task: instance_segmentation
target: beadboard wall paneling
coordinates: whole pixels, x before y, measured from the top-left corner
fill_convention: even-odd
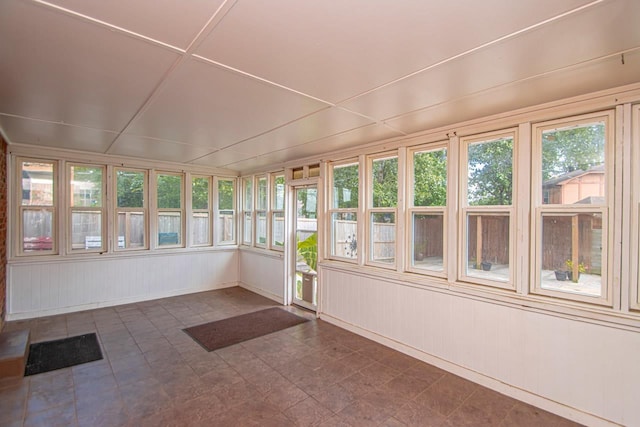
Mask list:
[[[239,252],[239,276],[240,286],[264,296],[280,303],[284,303],[285,278],[284,275],[284,253],[242,249]]]

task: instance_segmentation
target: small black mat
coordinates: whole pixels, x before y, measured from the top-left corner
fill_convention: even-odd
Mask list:
[[[29,355],[25,371],[25,376],[33,375],[59,369],[99,360],[103,358],[101,350],[95,333],[91,333],[73,337],[51,341],[36,343],[30,345]]]
[[[184,332],[189,335],[204,348],[208,351],[212,351],[288,328],[309,320],[276,307],[213,322],[184,329]]]

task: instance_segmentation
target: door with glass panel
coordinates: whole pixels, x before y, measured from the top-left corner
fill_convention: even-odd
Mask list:
[[[293,277],[292,303],[315,311],[317,304],[317,258],[318,253],[317,200],[317,185],[294,187],[295,203],[295,232],[293,237],[296,250]]]

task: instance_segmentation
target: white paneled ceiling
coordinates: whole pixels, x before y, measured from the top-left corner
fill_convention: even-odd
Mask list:
[[[11,144],[27,144],[162,161],[173,161],[247,172],[275,167],[295,160],[361,144],[571,96],[640,81],[640,2],[636,0],[488,0],[480,2],[457,0],[345,0],[337,1],[287,0],[259,1],[245,0],[111,0],[1,0],[0,5],[0,129]]]

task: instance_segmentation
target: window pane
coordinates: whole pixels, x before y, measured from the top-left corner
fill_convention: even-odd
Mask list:
[[[467,226],[467,252],[468,256],[467,275],[497,281],[508,281],[510,276],[509,240],[509,233],[510,219],[509,215],[491,215],[469,214]]]
[[[267,223],[266,218],[267,220],[266,212],[262,211],[258,211],[256,217],[256,243],[260,245],[266,245],[267,229]]]
[[[542,191],[544,204],[605,204],[605,168],[605,122],[599,122],[569,128],[548,130],[542,133]]]
[[[266,177],[262,177],[258,179],[257,188],[258,193],[257,194],[257,210],[267,210],[268,191],[267,186],[267,181]]]
[[[217,238],[218,243],[235,243],[234,224],[234,211],[230,210],[220,210],[219,213],[218,223],[216,232]]]
[[[272,216],[272,244],[277,247],[284,247],[284,237],[285,233],[284,226],[284,212],[274,212]]]
[[[103,168],[99,167],[83,166],[71,166],[70,169],[70,206],[75,207],[102,207],[102,192]]]
[[[118,240],[117,247],[121,249],[128,248],[145,248],[145,216],[144,212],[118,212]]]
[[[357,234],[357,217],[356,213],[333,213],[331,223],[332,228],[331,233],[332,238],[331,253],[332,255],[345,258],[355,259],[357,256],[357,242],[356,238]]]
[[[54,198],[54,188],[53,175],[54,167],[53,163],[41,163],[25,161],[21,163],[22,188],[22,206],[52,206]]]
[[[116,171],[117,181],[117,207],[126,208],[140,208],[144,207],[144,187],[145,173],[141,172],[121,170]]]
[[[397,207],[398,179],[398,160],[396,156],[389,158],[373,160],[372,171],[373,207]]]
[[[204,210],[209,209],[209,189],[210,179],[203,177],[196,177],[192,179],[192,209],[196,210]]]
[[[244,202],[243,209],[246,210],[252,210],[252,179],[250,178],[245,178],[244,181]]]
[[[47,209],[25,209],[23,212],[23,252],[53,252],[53,236],[52,232],[53,212]]]
[[[369,256],[371,261],[381,262],[393,264],[395,261],[396,225],[395,224],[395,214],[390,212],[376,212],[371,214],[371,239],[370,248],[371,252]]]
[[[157,176],[157,205],[158,209],[180,209],[182,205],[182,198],[181,194],[182,190],[182,176],[174,175],[163,175],[161,174]]]
[[[358,208],[358,198],[359,180],[358,163],[353,163],[353,164],[334,166],[333,171],[333,208],[341,209]]]
[[[72,240],[72,250],[99,250],[104,249],[102,238],[102,213],[99,211],[88,211],[74,210],[71,214]]]
[[[413,158],[414,176],[414,206],[446,206],[447,178],[447,164],[446,149],[436,150],[437,151],[419,152],[415,153]]]
[[[496,140],[470,144],[468,148],[468,179],[467,188],[468,204],[473,206],[486,205],[512,205],[513,138],[501,138]]]
[[[208,212],[194,212],[192,216],[191,228],[192,238],[192,245],[205,245],[209,244],[210,217]]]
[[[244,216],[243,225],[244,223],[243,234],[243,242],[246,244],[251,244],[252,240],[252,216],[250,212],[245,212]]]
[[[433,271],[444,271],[444,266],[443,258],[444,252],[444,215],[440,214],[422,214],[414,213],[412,222],[413,230],[412,263],[413,267]]]
[[[234,210],[234,182],[230,180],[218,180],[218,208],[221,210]]]
[[[602,215],[598,213],[580,213],[573,215],[543,215],[542,245],[541,288],[558,291],[597,297],[602,296],[602,270],[603,252]]]
[[[163,212],[158,214],[158,246],[173,245],[177,245],[181,243],[181,212]]]
[[[284,175],[274,176],[274,198],[272,210],[283,210],[285,201],[285,180]]]

